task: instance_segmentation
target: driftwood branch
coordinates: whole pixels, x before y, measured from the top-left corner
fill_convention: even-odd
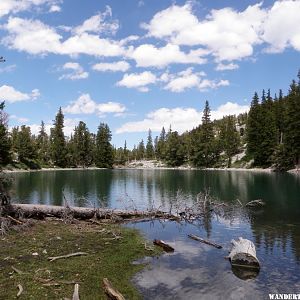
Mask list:
[[[75,252],[77,253],[72,253],[65,255],[54,257],[48,257],[48,261],[49,259],[51,263],[52,262],[59,259],[63,259],[72,257],[77,256],[88,255],[88,253],[84,252]]]
[[[194,240],[198,241],[202,243],[204,243],[208,245],[212,246],[218,249],[220,249],[223,247],[220,245],[215,243],[208,240],[203,239],[195,235],[191,234],[189,234],[188,237]]]
[[[20,275],[24,274],[24,272],[18,269],[13,266],[11,266],[12,270],[16,272],[16,273]]]
[[[19,291],[18,290],[17,297],[20,297],[24,290],[23,289],[22,285],[20,284],[18,284],[17,287]]]
[[[74,286],[74,290],[72,300],[80,300],[79,295],[79,284],[76,283]]]
[[[251,207],[264,206],[265,204],[262,199],[258,199],[250,201],[244,206],[248,207]]]
[[[155,239],[153,242],[153,244],[158,246],[162,247],[164,251],[169,252],[174,252],[174,248],[166,243],[164,241]]]
[[[106,278],[103,279],[103,284],[104,290],[108,297],[112,300],[125,300],[124,296],[117,290],[113,287],[110,281]]]

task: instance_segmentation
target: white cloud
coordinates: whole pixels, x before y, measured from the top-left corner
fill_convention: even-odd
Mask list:
[[[71,104],[62,109],[65,113],[76,114],[97,114],[101,116],[102,116],[108,113],[120,114],[126,111],[126,107],[122,104],[117,102],[98,103],[91,99],[90,95],[88,94],[82,94],[78,99],[70,103]]]
[[[106,5],[106,9],[103,13],[99,13],[95,15],[84,21],[82,25],[75,27],[73,31],[75,32],[75,34],[79,35],[86,32],[95,33],[108,33],[115,34],[119,27],[118,21],[114,20],[107,20],[108,17],[112,17],[112,11],[110,7]]]
[[[64,126],[63,130],[65,135],[68,136],[72,136],[70,135],[74,133],[74,131],[75,126],[77,126],[80,120],[81,119],[75,118],[65,118],[64,121]],[[38,135],[41,128],[41,125],[39,124],[25,124],[31,128],[31,133],[35,135]],[[53,124],[51,123],[45,123],[45,130],[48,135],[50,135],[50,131],[52,127],[53,129]]]
[[[168,82],[164,89],[169,90],[173,92],[182,92],[188,89],[193,88],[197,88],[201,91],[217,88],[221,86],[229,86],[229,80],[219,80],[221,81],[209,80],[202,77],[207,75],[203,72],[198,72],[194,73],[193,68],[189,68],[184,71],[180,72],[176,74],[172,74],[164,73],[161,77],[162,82]]]
[[[157,79],[155,75],[152,72],[146,71],[141,73],[124,74],[124,75],[121,81],[117,82],[118,87],[119,86],[123,86],[129,88],[135,88],[142,92],[146,92],[149,91],[148,85],[153,84],[157,81]]]
[[[40,93],[38,89],[34,89],[31,93],[23,93],[15,89],[14,87],[6,85],[4,85],[0,87],[0,98],[10,103],[20,102],[23,101],[34,100],[40,96]]]
[[[9,119],[15,120],[19,123],[24,124],[22,123],[26,123],[30,120],[28,118],[20,117],[19,117],[15,115],[9,115]]]
[[[192,4],[189,2],[182,6],[174,5],[156,14],[152,19],[149,24],[143,24],[142,27],[148,30],[148,35],[158,38],[164,39],[178,45],[197,46],[205,47],[218,61],[240,59],[252,55],[254,45],[261,43],[259,36],[261,30],[262,22],[266,15],[265,11],[261,8],[261,4],[257,4],[250,6],[242,12],[238,12],[230,8],[226,8],[218,10],[213,10],[203,20],[199,20],[192,11]]]
[[[267,51],[272,52],[282,52],[285,48],[289,47],[293,47],[295,50],[300,51],[300,24],[299,19],[300,5],[300,1],[285,0],[287,1],[276,1],[271,9],[269,10],[268,15],[264,22],[264,31],[262,37],[264,41],[270,44],[267,49]]]
[[[220,63],[219,63],[216,68],[217,71],[233,70],[240,68],[239,67],[237,64],[233,63],[226,64]]]
[[[70,70],[73,72],[66,74],[62,75],[59,79],[68,79],[73,80],[84,79],[88,78],[89,75],[88,72],[85,72],[81,65],[79,63],[73,62],[67,62],[69,63],[65,63],[62,68],[64,70]]]
[[[52,5],[49,10],[50,13],[61,12],[61,7],[58,5]]]
[[[128,132],[146,132],[150,129],[155,132],[159,132],[163,126],[167,128],[171,125],[173,130],[175,130],[181,133],[196,127],[201,123],[203,113],[193,108],[183,108],[179,107],[177,108],[161,108],[149,113],[144,120],[135,122],[129,122],[122,125],[116,132],[118,134]],[[240,105],[236,103],[228,102],[227,103],[218,107],[217,110],[211,110],[211,120],[223,118],[223,116],[243,113],[249,110],[249,106]]]
[[[119,72],[125,72],[130,68],[130,64],[128,62],[124,61],[116,61],[118,62],[106,63],[98,63],[94,65],[93,65],[92,69],[96,71],[104,72],[108,71],[115,72],[121,71]]]
[[[179,45],[168,44],[164,47],[158,48],[150,44],[143,44],[132,50],[128,52],[127,56],[135,60],[138,67],[155,67],[162,68],[172,63],[197,64],[203,64],[207,60],[201,57],[204,55],[208,53],[202,49],[192,50],[187,53],[181,51]]]
[[[7,15],[11,13],[16,13],[22,11],[30,10],[31,8],[40,6],[45,4],[51,7],[56,5],[59,1],[57,0],[1,0],[0,5],[0,17]]]
[[[14,63],[13,65],[9,65],[5,67],[1,68],[0,69],[0,73],[7,73],[12,72],[16,69],[16,65]]]
[[[8,31],[8,35],[2,39],[2,43],[8,47],[20,51],[24,51],[30,54],[41,55],[45,55],[51,53],[55,54],[75,56],[81,54],[96,56],[108,56],[108,57],[124,55],[126,51],[121,42],[103,38],[101,38],[97,35],[84,32],[80,34],[72,35],[64,40],[62,35],[59,34],[56,29],[45,24],[38,20],[32,20],[13,17],[9,17],[7,24],[3,25],[2,28]]]

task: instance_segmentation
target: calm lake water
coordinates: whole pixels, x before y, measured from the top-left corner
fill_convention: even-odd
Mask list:
[[[148,239],[160,238],[174,246],[176,252],[148,260],[149,266],[135,277],[134,281],[146,299],[269,299],[268,293],[300,293],[300,176],[288,174],[260,173],[237,171],[156,170],[76,170],[72,171],[55,171],[24,173],[15,173],[14,201],[22,203],[34,203],[62,205],[67,198],[69,205],[144,209],[154,207],[168,210],[171,204],[180,202],[191,203],[195,200],[198,193],[208,190],[213,197],[229,204],[236,204],[238,199],[244,203],[256,199],[263,199],[266,204],[263,209],[236,209],[218,216],[212,212],[201,221],[194,224],[158,221],[132,224],[128,226],[140,229]],[[254,242],[261,265],[261,270],[255,278],[245,280],[241,279],[239,274],[234,274],[228,261],[224,259],[231,247],[230,241],[241,236]],[[224,246],[220,250],[187,238],[190,233],[209,239]]]

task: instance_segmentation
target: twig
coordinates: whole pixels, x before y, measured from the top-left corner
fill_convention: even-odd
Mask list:
[[[218,249],[221,249],[222,247],[222,246],[210,241],[206,240],[203,239],[195,235],[191,234],[189,234],[188,237],[197,241],[204,243],[208,245],[210,245]]]
[[[8,218],[14,222],[21,225],[24,223],[20,221],[8,215],[7,214],[7,218]]]
[[[22,271],[18,269],[13,266],[10,267],[14,270],[12,271],[14,271],[18,274],[21,275],[25,273],[23,272]]]
[[[121,293],[113,287],[109,280],[106,278],[103,279],[103,284],[104,290],[108,297],[113,300],[125,300],[125,299]]]
[[[19,290],[17,294],[17,297],[19,297],[23,292],[24,291],[22,285],[20,284],[18,284],[17,287]]]
[[[50,262],[60,259],[69,258],[71,257],[84,255],[88,255],[88,253],[82,252],[75,252],[77,253],[73,253],[65,255],[54,257],[48,257],[48,260],[52,261]]]

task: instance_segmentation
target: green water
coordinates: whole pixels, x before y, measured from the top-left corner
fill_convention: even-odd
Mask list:
[[[76,170],[72,171],[54,171],[13,174],[15,181],[13,201],[18,202],[63,205],[66,198],[69,205],[143,209],[154,207],[168,210],[171,205],[179,201],[191,203],[195,200],[198,193],[209,190],[211,195],[223,202],[236,204],[238,199],[243,203],[256,199],[262,199],[266,204],[263,209],[249,210],[239,210],[220,216],[210,213],[200,223],[194,224],[170,222],[152,222],[129,225],[140,229],[150,239],[157,238],[165,240],[175,247],[175,254],[168,254],[151,261],[149,267],[134,279],[146,299],[269,299],[268,293],[300,293],[300,175],[237,171],[156,170]],[[261,270],[257,277],[245,281],[236,276],[232,271],[229,262],[224,259],[230,249],[230,241],[240,236],[250,239],[254,242],[261,265]],[[222,251],[186,238],[189,232],[210,239],[224,246]]]

